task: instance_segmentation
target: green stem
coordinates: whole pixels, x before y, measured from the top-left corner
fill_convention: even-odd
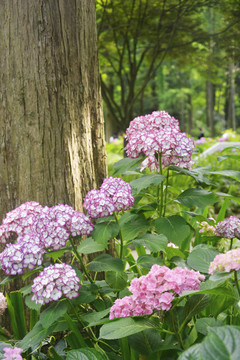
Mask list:
[[[72,238],[70,237],[69,236],[70,243],[71,243],[74,254],[79,261],[81,265],[82,269],[86,276],[88,280],[92,283],[94,282],[87,271],[82,259],[78,252],[76,247],[74,243]]]
[[[167,198],[168,189],[169,173],[169,168],[167,168],[166,184],[165,191],[164,207],[163,213],[163,217],[165,217],[166,210]]]
[[[158,200],[158,209],[159,217],[162,217],[163,203],[163,182],[161,182],[158,186],[157,196]],[[162,156],[161,152],[158,153],[159,159],[159,172],[161,176],[163,172],[162,165]]]
[[[231,250],[233,245],[233,239],[234,238],[230,239],[230,246],[229,250]]]
[[[152,349],[147,337],[144,331],[142,331],[143,336],[147,346],[147,347],[150,355],[152,353]]]
[[[114,214],[115,220],[117,224],[118,225],[120,230],[119,229],[120,244],[120,254],[119,256],[121,260],[123,256],[123,240],[121,228],[119,222],[118,217],[115,211]]]
[[[240,295],[240,291],[239,282],[238,278],[237,271],[234,271],[234,277],[237,289],[238,290],[238,294]]]

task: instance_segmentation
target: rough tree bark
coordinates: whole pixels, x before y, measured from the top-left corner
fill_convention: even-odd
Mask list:
[[[0,221],[7,212],[27,201],[36,201],[43,205],[51,206],[60,203],[69,204],[78,210],[82,210],[83,197],[91,189],[99,186],[107,174],[103,119],[98,66],[95,9],[95,0],[36,0],[1,0],[0,5],[0,53],[1,61],[0,86]]]
[[[68,203],[76,209],[81,210],[83,197],[91,188],[98,186],[106,175],[106,157],[104,143],[104,132],[99,82],[95,10],[95,0],[37,0],[1,0],[0,5],[0,53],[1,59],[0,92],[1,99],[0,118],[0,219],[10,210],[26,201],[34,200],[43,204],[52,205],[58,203]]]

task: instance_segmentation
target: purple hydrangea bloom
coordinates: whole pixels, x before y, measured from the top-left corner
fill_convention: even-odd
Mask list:
[[[216,235],[226,238],[231,239],[235,238],[240,238],[240,219],[235,216],[230,216],[230,217],[225,219],[222,221],[218,222],[218,223],[216,226],[216,232],[215,230]]]
[[[112,200],[115,207],[115,211],[127,210],[131,208],[133,206],[134,202],[134,198],[132,195],[132,189],[130,185],[122,179],[121,178],[117,178],[109,177],[104,180],[100,188],[100,192],[101,191],[108,195]]]
[[[172,301],[176,295],[181,295],[184,290],[198,290],[200,287],[200,282],[206,278],[197,271],[196,271],[185,268],[176,267],[175,269],[170,269],[165,266],[161,266],[154,264],[149,273],[138,278],[134,278],[131,283],[129,289],[132,293],[132,295],[116,300],[110,311],[110,319],[120,317],[146,315],[152,314],[154,310],[169,310],[172,305]]]
[[[10,275],[23,274],[24,269],[28,268],[30,270],[34,269],[36,265],[41,265],[43,257],[44,250],[40,244],[40,240],[36,236],[35,234],[27,234],[19,237],[17,243],[13,244],[7,244],[5,249],[0,255],[0,261],[2,265],[2,268],[6,275]]]
[[[78,296],[78,291],[80,287],[79,283],[80,281],[76,274],[75,270],[69,265],[64,263],[59,264],[57,263],[44,269],[33,281],[32,291],[34,295],[32,296],[32,300],[37,304],[46,304],[52,301],[56,301],[64,296],[70,299]]]
[[[15,348],[5,347],[4,349],[3,347],[4,354],[2,355],[6,356],[2,359],[5,360],[23,360],[22,356],[20,355],[23,351],[23,349],[16,347]]]
[[[191,168],[192,164],[191,157],[195,142],[188,138],[186,134],[180,132],[179,122],[164,111],[156,111],[151,114],[138,117],[131,121],[129,127],[126,131],[127,149],[127,155],[132,158],[136,158],[142,154],[146,156],[146,158],[142,163],[141,172],[145,167],[150,167],[151,171],[155,170],[159,171],[159,165],[155,155],[156,151],[162,154],[162,166],[163,168],[170,165],[176,165],[182,167]]]
[[[93,189],[93,190],[89,191],[86,196],[84,200],[83,207],[87,210],[90,217],[93,218],[99,218],[106,217],[112,215],[115,210],[114,204],[110,197],[108,196],[103,192],[102,191]]]
[[[2,220],[2,224],[0,227],[0,239],[2,243],[6,243],[6,239],[10,237],[12,233],[16,233],[17,235],[21,235],[32,232],[31,228],[35,219],[36,215],[40,214],[42,210],[42,206],[38,203],[33,201],[31,202],[27,202],[23,204],[11,211],[7,213],[6,218]]]

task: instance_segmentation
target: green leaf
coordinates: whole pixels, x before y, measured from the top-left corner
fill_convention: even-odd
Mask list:
[[[143,332],[140,332],[136,334],[132,335],[128,337],[129,345],[136,351],[141,354],[146,355],[150,355],[150,353],[155,352],[159,350],[161,350],[162,343],[160,334],[154,329],[148,329]]]
[[[128,317],[126,318],[120,318],[107,323],[102,326],[100,330],[100,334],[99,338],[102,339],[106,339],[110,340],[119,339],[127,336],[132,335],[150,328],[154,328],[155,327],[153,323],[152,323],[148,320],[140,318],[132,318]]]
[[[218,199],[215,194],[206,190],[195,188],[191,189],[188,189],[183,192],[178,196],[177,201],[186,206],[190,208],[196,206],[200,208],[205,208],[206,206],[211,205],[217,202],[219,200]]]
[[[221,171],[213,171],[209,172],[210,174],[215,175],[220,175],[226,177],[230,177],[239,182],[240,182],[240,172],[235,170],[225,170]]]
[[[160,175],[143,175],[143,176],[130,182],[130,184],[135,193],[139,194],[142,190],[147,188],[152,185],[156,186],[162,183],[165,177],[166,176]]]
[[[90,237],[81,242],[81,243],[77,248],[78,252],[84,254],[89,254],[102,251],[106,248],[105,244],[100,243],[96,242],[95,242],[93,238]]]
[[[208,333],[208,328],[211,327],[224,326],[224,323],[221,321],[212,317],[213,318],[206,317],[201,318],[197,319],[195,325],[198,332],[204,335],[207,335]]]
[[[94,311],[90,313],[81,315],[81,318],[82,320],[87,322],[90,323],[98,321],[102,319],[107,315],[109,314],[110,310],[110,308],[100,311]]]
[[[41,304],[36,304],[35,301],[31,300],[32,295],[28,295],[30,296],[26,296],[25,299],[25,303],[28,308],[33,310],[40,311],[41,308]]]
[[[125,223],[121,228],[121,230],[122,236],[124,241],[127,241],[135,239],[139,234],[144,233],[149,229],[150,225],[148,221],[143,217],[138,217],[137,219],[133,220],[130,222]]]
[[[64,300],[62,301],[55,302],[42,312],[40,316],[40,322],[44,328],[48,328],[49,327],[55,322],[63,315],[67,312],[68,306],[67,301]]]
[[[119,226],[113,221],[109,221],[107,222],[103,222],[96,224],[95,224],[93,232],[91,234],[93,238],[97,243],[102,244],[105,246],[106,246],[109,239],[115,237],[119,232]]]
[[[139,257],[138,256],[137,263],[138,265],[144,268],[150,269],[154,264],[163,265],[163,260],[159,257],[155,257],[149,254],[145,254],[147,255],[143,255]]]
[[[49,251],[46,255],[54,260],[55,263],[57,259],[58,260],[65,252],[65,250],[61,250],[63,249],[55,251],[50,252]]]
[[[208,271],[210,264],[218,253],[215,249],[211,248],[204,247],[200,245],[201,247],[198,246],[193,249],[189,256],[187,260],[187,264],[192,268],[203,273],[208,273]]]
[[[179,357],[178,360],[209,360],[207,359],[203,359],[200,352],[201,348],[201,344],[197,344],[191,347],[187,350],[182,353]],[[217,360],[216,358],[215,360]]]
[[[201,353],[204,359],[211,360],[221,359],[222,360],[239,360],[240,346],[240,328],[232,326],[225,326],[219,327],[209,328],[208,334],[204,340],[201,349]]]
[[[184,169],[180,167],[171,165],[170,167],[169,165],[169,169],[181,174],[187,175],[193,178],[199,183],[203,184],[212,185],[212,182],[205,176],[204,176],[206,172],[207,174],[210,172],[208,172],[206,167],[197,167],[190,171],[191,170]]]
[[[119,291],[124,289],[127,286],[128,276],[125,272],[107,271],[105,275],[105,280],[110,287],[115,289]]]
[[[92,271],[98,272],[103,271],[118,271],[122,272],[124,269],[124,265],[121,259],[117,258],[113,258],[111,255],[107,254],[101,254],[92,261],[89,265],[89,270]]]
[[[168,241],[165,235],[161,234],[160,235],[147,233],[147,234],[141,236],[133,240],[133,245],[138,246],[142,245],[149,249],[153,253],[162,251],[165,252]]]
[[[140,169],[140,164],[143,160],[145,158],[141,157],[139,157],[135,159],[127,158],[122,159],[117,162],[113,164],[113,169],[114,167],[115,171],[114,175],[120,174],[124,174],[127,171],[133,171],[139,169]]]
[[[209,301],[209,296],[204,294],[197,294],[199,295],[194,295],[190,297],[184,307],[183,317],[187,322],[187,319],[191,319],[194,315],[196,315],[200,312],[208,305]]]
[[[15,339],[21,339],[25,336],[27,332],[26,328],[25,315],[23,297],[21,291],[12,291],[14,292],[10,292],[10,296],[8,297],[7,295],[7,302],[8,310],[14,335]]]
[[[66,360],[105,360],[107,359],[103,354],[99,352],[95,349],[91,348],[84,348],[82,349],[74,350],[70,350],[67,354]]]
[[[85,347],[87,346],[83,337],[77,326],[71,317],[66,313],[65,313],[64,317],[67,323],[69,328],[69,329],[73,332],[69,334],[70,336],[71,346],[72,348],[74,343],[74,347],[78,348]]]
[[[91,284],[87,286],[82,286],[82,288],[80,289],[78,297],[71,300],[72,303],[76,305],[79,304],[84,304],[93,302],[96,298],[98,293],[98,288],[95,284]]]
[[[48,337],[52,332],[54,329],[55,325],[52,325],[52,326],[48,328],[44,328],[40,322],[38,322],[34,327],[21,341],[16,344],[16,346],[21,348],[25,351],[29,349],[30,348],[32,348],[32,350],[36,349],[44,339]]]
[[[171,242],[179,246],[186,238],[190,235],[191,229],[189,225],[185,220],[184,218],[178,215],[175,215],[164,218],[158,218],[155,222],[156,230],[158,234],[162,234],[166,236],[168,240],[168,242]]]

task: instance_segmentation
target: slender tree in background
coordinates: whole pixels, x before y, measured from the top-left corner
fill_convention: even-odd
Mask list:
[[[66,203],[81,211],[83,197],[91,188],[99,186],[106,175],[106,157],[104,143],[104,131],[99,83],[97,48],[95,0],[54,0],[50,1],[44,0],[35,1],[29,0],[2,0],[0,4],[0,54],[1,58],[0,91],[1,98],[0,117],[0,219],[10,210],[27,201],[34,200],[47,205]]]

